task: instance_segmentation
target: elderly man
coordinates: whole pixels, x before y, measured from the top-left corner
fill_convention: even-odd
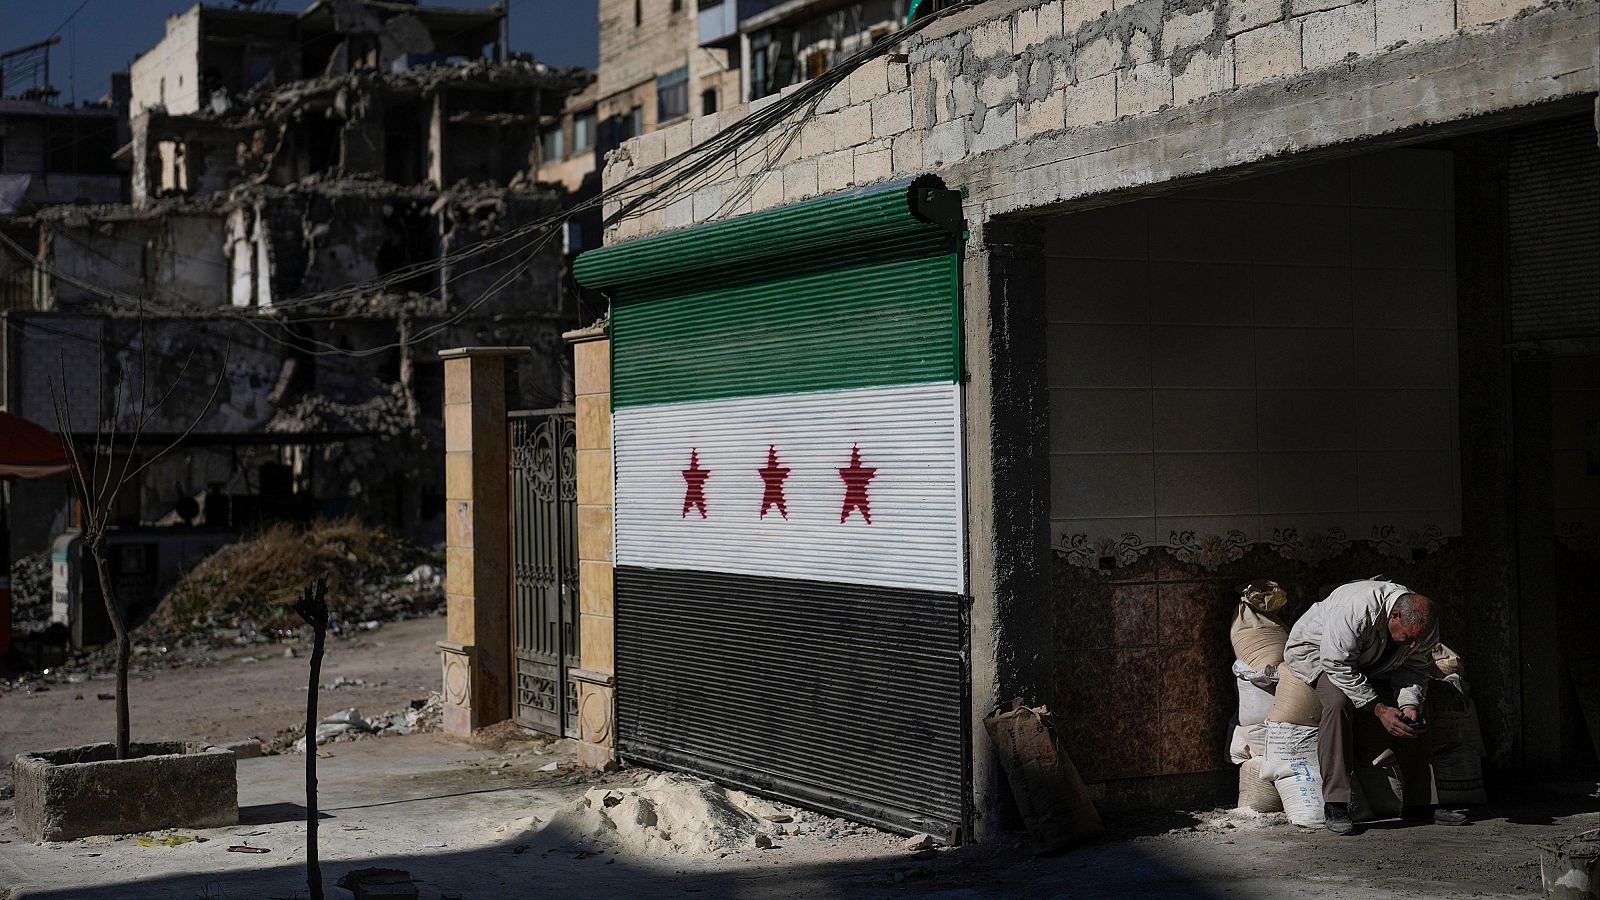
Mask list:
[[[1321,703],[1318,755],[1323,781],[1326,828],[1342,836],[1355,832],[1349,809],[1357,734],[1365,745],[1386,743],[1394,751],[1404,784],[1403,820],[1461,826],[1466,816],[1437,808],[1431,765],[1431,744],[1421,715],[1431,663],[1431,649],[1440,639],[1433,601],[1391,581],[1361,580],[1340,586],[1302,615],[1290,632],[1284,660],[1293,673],[1313,687]]]

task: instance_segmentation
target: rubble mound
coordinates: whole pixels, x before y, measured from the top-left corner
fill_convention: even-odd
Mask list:
[[[595,788],[551,819],[540,835],[547,841],[584,844],[596,850],[612,850],[640,856],[707,856],[759,846],[758,838],[770,839],[775,834],[802,833],[811,830],[810,814],[689,776],[662,772],[637,784]]]
[[[19,634],[41,631],[49,626],[51,617],[51,565],[49,551],[43,551],[23,556],[12,563],[11,574],[12,627]]]
[[[354,623],[393,620],[437,613],[444,605],[439,569],[428,554],[379,528],[351,519],[334,521],[318,521],[304,528],[282,523],[269,527],[250,538],[222,548],[184,575],[163,600],[145,627],[145,635],[183,636],[223,629],[247,633],[247,637],[292,635],[302,623],[289,607],[304,586],[320,575],[329,575],[328,601],[335,633]]]

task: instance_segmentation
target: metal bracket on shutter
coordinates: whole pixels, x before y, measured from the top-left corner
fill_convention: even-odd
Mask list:
[[[960,192],[946,188],[937,179],[930,177],[918,178],[911,187],[911,209],[917,217],[940,227],[953,236],[962,234],[965,229]]]

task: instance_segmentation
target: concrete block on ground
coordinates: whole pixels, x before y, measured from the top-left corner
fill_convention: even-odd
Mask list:
[[[236,760],[254,759],[263,756],[263,748],[260,740],[256,739],[245,740],[230,742],[219,747],[234,754]]]
[[[1340,61],[1353,54],[1358,56],[1373,52],[1376,47],[1376,2],[1368,1],[1306,16],[1302,21],[1303,47],[1302,59],[1304,67],[1309,70]]]
[[[131,759],[116,760],[113,743],[94,744],[18,755],[14,764],[16,825],[26,839],[37,842],[67,840],[94,835],[123,834],[175,827],[220,827],[238,823],[236,757],[231,751],[194,742],[154,742],[130,744]]]
[[[1452,33],[1455,28],[1456,5],[1454,0],[1376,0],[1376,47],[1389,47],[1401,41],[1415,43]]]
[[[1298,73],[1301,69],[1301,20],[1290,20],[1240,34],[1234,40],[1235,84],[1240,87],[1271,78]]]

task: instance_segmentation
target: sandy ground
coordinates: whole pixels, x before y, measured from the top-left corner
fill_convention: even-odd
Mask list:
[[[1540,896],[1536,843],[1600,826],[1594,782],[1508,790],[1518,801],[1481,810],[1472,826],[1454,829],[1381,823],[1350,839],[1215,812],[1154,814],[1110,820],[1107,836],[1061,855],[1034,857],[1019,840],[955,849],[907,852],[901,836],[869,831],[835,836],[819,833],[780,838],[772,849],[740,848],[724,855],[639,857],[543,826],[593,786],[633,783],[633,771],[602,775],[574,767],[570,742],[470,747],[433,734],[336,743],[319,763],[322,811],[319,843],[329,898],[351,896],[333,883],[350,869],[383,864],[412,872],[424,898],[504,898],[575,895],[591,898],[714,897],[1121,898],[1504,898]],[[240,826],[177,833],[207,837],[206,842],[144,848],[127,836],[35,845],[21,839],[10,822],[10,802],[0,802],[0,900],[141,900],[305,897],[303,756],[277,756],[239,763]],[[231,661],[203,670],[157,672],[135,684],[135,724],[166,735],[222,738],[275,731],[300,715],[305,659],[263,658],[255,664]],[[325,682],[343,674],[389,685],[324,694],[324,703],[393,709],[437,680],[435,639],[440,619],[393,625],[331,650]],[[109,728],[110,703],[77,701],[64,689],[0,699],[0,749],[57,745],[98,737]],[[227,850],[244,842],[272,852],[249,856]]]
[[[220,651],[214,666],[156,671],[130,674],[130,723],[134,740],[202,740],[225,742],[255,737],[266,738],[304,718],[309,652],[300,647],[298,658],[285,658],[285,645],[267,644]],[[318,702],[324,714],[353,706],[368,714],[398,710],[440,688],[439,658],[435,642],[444,637],[444,617],[390,623],[352,638],[328,642],[322,669],[322,685],[332,685],[338,677],[367,682],[367,686],[324,690]],[[115,704],[96,695],[115,691],[114,678],[98,677],[79,684],[58,684],[45,691],[16,690],[0,695],[0,760],[8,761],[19,752],[114,740]],[[10,765],[0,766],[0,785],[10,785]]]

